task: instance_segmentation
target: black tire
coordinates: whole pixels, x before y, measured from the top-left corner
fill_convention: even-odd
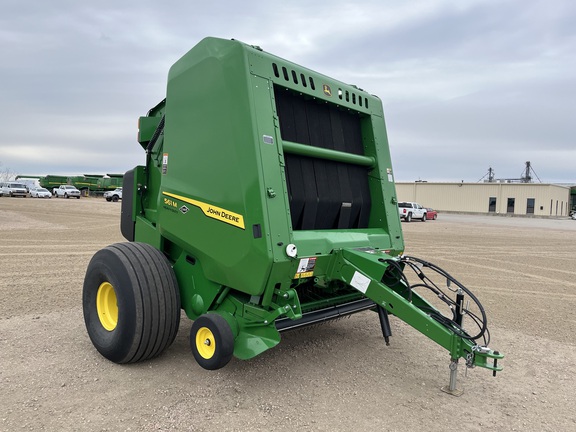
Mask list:
[[[114,202],[118,202],[118,197],[119,196],[115,195],[112,197],[112,201]]]
[[[79,199],[82,197],[78,196],[75,198]]]
[[[112,199],[110,198],[106,198],[106,201],[110,202]]]
[[[205,369],[210,370],[215,370],[223,367],[228,364],[232,357],[234,348],[234,336],[229,324],[222,316],[216,313],[208,313],[201,316],[195,320],[192,326],[190,334],[190,343],[193,354],[199,365]],[[203,348],[205,344],[206,349]]]
[[[152,358],[160,354],[171,345],[177,334],[180,318],[180,298],[178,286],[174,273],[166,257],[159,251],[150,245],[142,243],[116,243],[97,252],[89,263],[83,286],[83,308],[85,324],[90,338],[96,349],[106,358],[116,363],[133,363]]]
[[[64,196],[67,200],[69,197],[67,193],[65,193]]]
[[[433,217],[433,220],[437,220],[437,216],[436,213]]]
[[[422,218],[422,222],[426,222],[427,218],[427,214],[425,213],[424,213]]]
[[[406,222],[411,222],[412,218],[412,213],[408,213],[405,219],[406,219]]]

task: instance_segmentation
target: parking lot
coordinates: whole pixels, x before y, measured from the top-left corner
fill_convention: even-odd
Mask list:
[[[0,205],[0,430],[94,431],[153,430],[236,431],[306,430],[315,431],[385,430],[402,431],[488,430],[559,431],[576,429],[576,422],[572,407],[576,406],[576,317],[576,222],[567,218],[545,219],[440,214],[436,221],[402,223],[407,253],[440,265],[476,293],[487,310],[492,337],[491,347],[505,353],[504,370],[494,379],[490,371],[478,368],[460,373],[459,383],[466,393],[458,398],[439,391],[448,381],[449,354],[393,316],[391,346],[383,342],[377,315],[369,311],[313,328],[285,333],[279,346],[250,361],[233,360],[226,368],[211,372],[199,368],[190,352],[188,338],[191,323],[183,316],[176,342],[160,357],[144,363],[120,366],[107,361],[95,351],[86,334],[82,315],[81,294],[84,273],[91,256],[102,247],[122,240],[119,229],[120,203],[107,202],[102,198],[62,199],[2,198]]]

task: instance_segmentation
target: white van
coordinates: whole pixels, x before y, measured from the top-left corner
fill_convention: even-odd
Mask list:
[[[3,196],[18,197],[16,196],[26,197],[28,193],[28,189],[24,184],[16,182],[6,182],[2,183],[1,190]]]

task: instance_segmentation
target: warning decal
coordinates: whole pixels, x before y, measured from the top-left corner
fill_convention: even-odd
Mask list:
[[[296,274],[294,278],[296,279],[299,278],[309,277],[313,276],[316,263],[316,257],[309,258],[304,258],[300,259],[300,260]]]
[[[163,153],[162,164],[162,173],[163,175],[167,174],[168,157],[168,153]]]

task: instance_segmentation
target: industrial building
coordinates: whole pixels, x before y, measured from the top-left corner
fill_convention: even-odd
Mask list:
[[[447,212],[460,212],[486,214],[521,215],[548,217],[568,216],[572,207],[576,205],[576,187],[539,183],[517,183],[495,182],[471,183],[439,183],[419,181],[415,182],[397,182],[396,186],[398,201],[414,201],[424,206]]]

